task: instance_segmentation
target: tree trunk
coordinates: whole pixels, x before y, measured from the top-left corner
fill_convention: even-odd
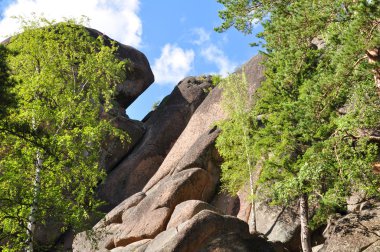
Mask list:
[[[254,196],[256,192],[254,184],[254,180],[251,168],[249,169],[250,177],[250,183],[251,201],[251,211],[249,223],[249,230],[251,234],[256,233],[257,231],[256,222],[256,218],[255,203],[253,197]]]
[[[310,233],[308,225],[308,197],[305,193],[300,196],[300,211],[301,231],[301,241],[302,251],[305,252],[312,252],[311,245]]]
[[[370,64],[378,64],[380,60],[380,48],[374,48],[370,50],[368,50],[366,51],[366,55]],[[378,93],[380,96],[380,68],[375,68],[374,70],[373,68],[374,79],[376,87],[377,87]]]
[[[255,203],[253,197],[254,196],[256,192],[253,170],[248,149],[247,135],[248,135],[245,129],[243,131],[246,159],[247,165],[249,170],[250,182],[251,206],[250,217],[248,221],[249,229],[250,233],[252,234],[257,232],[256,224],[256,220]]]
[[[33,252],[34,250],[34,237],[36,222],[36,213],[38,209],[38,197],[40,192],[41,174],[41,170],[43,162],[40,151],[38,150],[37,149],[36,155],[35,176],[34,185],[33,200],[30,213],[28,218],[27,229],[28,240],[27,241],[27,246],[28,246],[26,250],[28,252]]]

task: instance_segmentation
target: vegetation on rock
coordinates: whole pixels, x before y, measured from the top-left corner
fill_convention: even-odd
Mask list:
[[[254,102],[249,101],[249,107],[242,115],[240,105],[230,112],[232,121],[222,124],[222,136],[217,142],[225,161],[223,175],[225,185],[234,191],[236,177],[249,181],[248,171],[242,171],[246,166],[239,165],[243,153],[234,150],[248,142],[252,165],[260,165],[262,171],[259,179],[261,191],[269,195],[274,204],[287,205],[296,200],[300,200],[301,234],[302,251],[311,251],[308,214],[310,202],[317,207],[313,220],[316,225],[324,221],[328,214],[344,206],[346,197],[355,191],[364,191],[369,196],[379,195],[380,178],[373,171],[378,155],[380,124],[379,74],[380,64],[379,54],[380,48],[380,4],[378,0],[345,0],[333,1],[329,0],[315,1],[217,0],[227,8],[219,12],[224,23],[216,30],[223,31],[233,26],[244,33],[251,33],[254,21],[261,22],[265,30],[257,36],[264,39],[267,58],[265,62],[266,72],[266,79],[254,95]],[[243,81],[236,81],[224,86],[225,90],[239,90],[236,85],[245,85]],[[249,142],[243,132],[237,132],[243,122],[249,126]]]
[[[115,56],[116,46],[107,47],[101,37],[97,38],[91,37],[86,29],[73,19],[62,23],[50,22],[44,19],[24,21],[22,33],[13,37],[5,47],[13,53],[6,58],[10,74],[15,83],[10,91],[13,95],[16,106],[10,107],[0,122],[0,175],[0,246],[3,251],[43,250],[48,248],[36,248],[36,228],[54,226],[58,225],[63,233],[68,228],[78,228],[95,212],[100,203],[95,197],[95,189],[105,174],[99,162],[102,144],[105,138],[111,135],[125,140],[127,136],[121,131],[111,126],[112,118],[106,120],[104,114],[113,108],[113,99],[115,95],[115,86],[126,78],[126,62],[120,60]],[[2,90],[9,82],[3,82],[3,75],[9,71],[2,71],[1,80]],[[4,68],[2,56],[0,66]],[[4,48],[0,47],[1,57]]]

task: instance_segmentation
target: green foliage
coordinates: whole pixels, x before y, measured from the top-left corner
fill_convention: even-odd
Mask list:
[[[152,111],[155,111],[159,106],[161,102],[161,100],[157,100],[159,101],[154,102],[152,106]]]
[[[117,49],[115,45],[107,47],[101,37],[92,38],[85,28],[72,20],[62,23],[50,22],[41,18],[40,20],[25,21],[22,33],[13,37],[7,46],[14,54],[8,58],[8,64],[16,84],[12,89],[17,99],[17,106],[9,109],[9,114],[1,123],[0,139],[1,143],[0,178],[0,242],[4,251],[23,251],[27,237],[26,228],[33,200],[38,204],[35,216],[37,225],[50,225],[50,223],[62,223],[62,231],[70,227],[77,229],[95,212],[101,202],[95,198],[95,188],[104,176],[104,170],[98,166],[102,143],[106,137],[112,135],[125,140],[127,135],[111,126],[111,120],[105,120],[103,114],[113,108],[112,100],[115,94],[115,85],[125,79],[126,62],[121,61],[114,55]],[[37,196],[34,190],[36,186],[36,153],[40,153],[43,161]]]
[[[211,76],[213,86],[217,86],[222,80],[222,79],[221,75],[218,75],[216,74]]]
[[[222,171],[221,179],[222,183],[222,189],[235,195],[240,188],[246,184],[249,177],[254,168],[253,164],[257,163],[256,156],[252,154],[253,150],[251,148],[253,144],[251,138],[253,127],[253,121],[249,113],[250,107],[252,103],[252,94],[250,90],[244,74],[233,74],[222,80],[220,80],[219,87],[223,89],[222,98],[222,105],[225,112],[227,113],[228,119],[218,123],[218,127],[221,129],[221,133],[217,139],[216,146],[224,161],[221,167]]]
[[[306,193],[312,201],[316,202],[325,217],[328,212],[344,205],[346,197],[356,190],[363,190],[370,195],[379,195],[379,177],[373,173],[372,166],[377,160],[379,142],[374,136],[380,129],[380,101],[377,89],[373,79],[373,71],[379,67],[379,62],[372,64],[363,59],[367,50],[380,47],[380,31],[379,27],[380,11],[379,1],[349,1],[345,0],[333,1],[329,0],[317,1],[300,0],[294,1],[269,1],[219,0],[227,8],[219,13],[224,22],[219,29],[224,30],[232,26],[245,33],[252,31],[252,20],[259,17],[264,28],[263,36],[268,57],[265,63],[266,69],[266,79],[255,95],[255,102],[245,114],[244,120],[260,117],[263,127],[252,126],[250,134],[250,149],[257,162],[262,162],[263,171],[260,178],[262,188],[276,204],[288,204]],[[222,175],[231,184],[235,178]],[[241,167],[234,164],[229,169],[235,169],[240,171]],[[322,221],[321,213],[317,213],[318,218]],[[239,121],[235,127],[241,127]],[[229,151],[235,151],[232,146]],[[247,182],[249,177],[244,177]]]
[[[7,63],[6,61],[9,54],[9,52],[5,46],[0,44],[0,118],[4,117],[11,106],[14,105],[15,99],[13,95],[10,90],[13,86],[14,82],[10,77],[9,66],[8,68]]]

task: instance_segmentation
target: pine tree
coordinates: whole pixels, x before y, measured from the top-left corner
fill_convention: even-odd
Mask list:
[[[95,188],[104,176],[104,169],[98,166],[102,143],[106,137],[112,135],[126,140],[126,134],[113,128],[110,121],[103,118],[101,114],[113,108],[112,100],[115,94],[115,85],[122,82],[125,77],[126,62],[119,60],[115,54],[117,48],[106,46],[101,37],[95,38],[91,37],[86,29],[75,21],[71,20],[61,23],[51,22],[44,19],[24,21],[23,33],[13,37],[7,47],[14,55],[7,58],[12,77],[17,82],[11,91],[16,95],[17,106],[10,109],[8,115],[2,123],[0,155],[0,231],[0,243],[4,251],[43,250],[36,247],[35,228],[50,223],[60,223],[62,232],[69,227],[76,229],[80,227],[96,210],[101,202],[95,198]]]
[[[376,134],[380,129],[380,108],[377,85],[379,65],[378,52],[380,45],[380,1],[327,1],[266,1],[220,0],[227,8],[219,13],[224,22],[218,30],[222,31],[232,26],[245,33],[252,32],[252,22],[256,19],[260,20],[265,30],[259,36],[265,39],[265,47],[268,58],[266,62],[266,80],[256,94],[256,101],[251,110],[253,117],[261,116],[264,127],[253,129],[251,137],[253,139],[252,154],[264,158],[263,169],[260,179],[261,185],[271,198],[273,203],[286,205],[295,200],[300,201],[301,233],[301,242],[303,251],[311,251],[308,214],[310,202],[319,206],[314,218],[325,218],[326,214],[344,205],[346,197],[356,190],[362,190],[371,195],[378,195],[379,177],[373,173],[373,166],[377,159],[379,139]]]

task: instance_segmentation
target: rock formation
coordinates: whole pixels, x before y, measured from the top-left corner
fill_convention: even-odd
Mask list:
[[[216,122],[227,118],[221,107],[222,90],[214,86],[210,76],[188,77],[179,82],[171,94],[164,99],[156,110],[148,114],[141,122],[129,119],[125,114],[125,109],[153,82],[154,78],[148,62],[144,54],[131,47],[119,44],[118,54],[121,59],[128,59],[131,63],[127,80],[118,86],[117,106],[113,112],[102,116],[112,116],[115,127],[125,130],[130,135],[130,141],[123,143],[110,139],[104,145],[103,159],[108,175],[104,182],[98,189],[98,194],[108,205],[101,210],[108,212],[92,229],[77,234],[72,242],[73,233],[69,233],[58,239],[59,224],[41,228],[37,238],[41,242],[57,241],[67,249],[80,252],[107,251],[117,252],[138,251],[144,252],[175,251],[182,252],[205,251],[258,251],[262,252],[271,251],[300,251],[299,222],[297,205],[286,208],[269,206],[266,201],[258,202],[255,207],[257,218],[257,229],[260,234],[250,234],[248,223],[251,209],[247,191],[243,187],[236,197],[220,193],[220,165],[222,161],[215,147],[215,141],[220,131],[215,125]],[[380,251],[379,220],[380,209],[366,209],[361,200],[359,206],[356,200],[351,209],[364,211],[351,213],[332,222],[325,233],[326,241],[315,239],[313,251]],[[238,73],[244,72],[250,85],[250,92],[254,92],[264,79],[264,68],[260,63],[265,59],[259,55],[254,57],[241,68]],[[107,44],[111,41],[108,37],[93,29],[89,29],[92,36],[103,36]]]
[[[352,252],[356,251],[367,252],[375,252],[380,251],[380,236],[379,232],[380,228],[380,206],[378,205],[368,209],[358,212],[349,214],[343,217],[334,220],[330,220],[330,225],[325,234],[327,237],[325,244],[319,248],[319,252]]]
[[[112,206],[115,206],[128,197],[142,190],[151,177],[153,176],[184,129],[196,109],[207,95],[206,91],[211,85],[211,78],[198,78],[192,77],[187,78],[180,82],[170,95],[164,99],[156,110],[149,116],[144,123],[146,131],[144,135],[132,152],[113,169],[106,179],[99,192],[100,197]]]
[[[113,169],[100,189],[100,194],[110,205],[117,206],[89,231],[78,234],[75,238],[73,245],[74,251],[244,251],[271,251],[282,248],[258,236],[251,235],[246,222],[250,213],[241,207],[249,204],[244,197],[236,198],[218,193],[221,159],[214,144],[220,131],[214,126],[216,122],[226,118],[220,104],[222,92],[219,88],[213,88],[210,77],[188,77],[181,81],[174,90],[144,122],[145,134],[129,154]],[[261,205],[261,213],[267,217],[263,219],[262,230],[273,236],[280,236],[272,241],[290,242],[296,236],[294,230],[298,228],[298,223],[292,216],[290,210],[282,211],[271,211]],[[255,57],[242,68],[249,78],[253,92],[264,78],[261,56]],[[226,207],[222,202],[230,202],[230,207]]]

